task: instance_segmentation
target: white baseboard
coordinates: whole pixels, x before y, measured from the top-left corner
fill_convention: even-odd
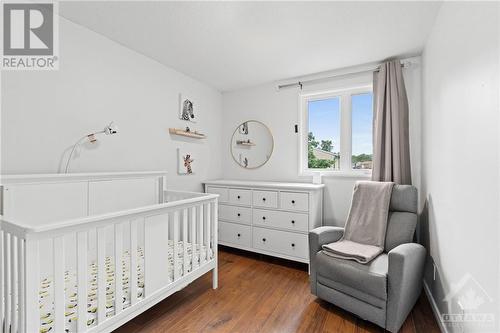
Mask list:
[[[423,284],[425,293],[429,301],[435,318],[442,333],[451,333],[441,320],[441,314],[434,298],[426,281],[424,280]]]

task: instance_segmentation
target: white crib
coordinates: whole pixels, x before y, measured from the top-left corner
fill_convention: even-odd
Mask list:
[[[118,327],[211,270],[213,274],[213,288],[217,288],[217,195],[197,193],[167,191],[165,172],[137,172],[133,173],[112,173],[3,176],[1,180],[0,265],[0,332],[109,332]]]

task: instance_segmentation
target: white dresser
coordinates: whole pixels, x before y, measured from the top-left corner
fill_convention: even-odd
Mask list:
[[[205,192],[219,194],[219,229],[218,236],[219,244],[287,259],[308,263],[308,231],[322,225],[323,184],[318,184],[247,181],[223,180],[205,181]]]

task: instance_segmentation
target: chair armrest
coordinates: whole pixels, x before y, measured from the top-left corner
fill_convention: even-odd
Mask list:
[[[388,293],[386,323],[386,329],[392,332],[398,332],[404,321],[416,302],[422,290],[423,276],[426,252],[425,248],[421,245],[416,243],[408,243],[400,245],[388,252]]]
[[[342,237],[344,232],[344,228],[340,227],[330,226],[322,226],[309,231],[309,243],[310,251],[314,251],[315,253],[321,250],[322,245],[331,243],[337,241]]]
[[[317,252],[321,250],[322,245],[331,243],[337,241],[342,237],[344,232],[344,228],[331,226],[323,226],[309,231],[309,266],[310,280],[311,292],[316,295],[316,270],[315,257]]]

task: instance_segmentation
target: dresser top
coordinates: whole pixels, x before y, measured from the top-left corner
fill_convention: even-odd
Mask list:
[[[317,190],[321,189],[326,185],[320,184],[288,182],[279,182],[257,181],[231,180],[220,179],[218,180],[212,180],[203,182],[205,185],[237,187],[263,188],[273,188],[295,190]]]

